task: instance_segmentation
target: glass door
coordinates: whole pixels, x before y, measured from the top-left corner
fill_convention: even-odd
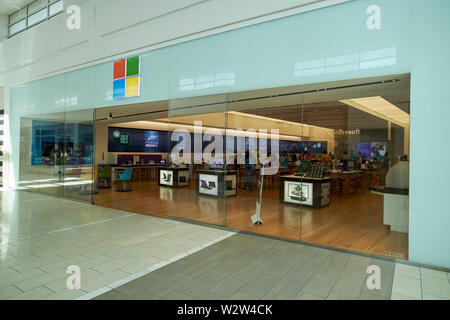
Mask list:
[[[94,110],[84,110],[86,111],[65,112],[65,121],[64,130],[65,132],[63,150],[63,154],[61,158],[61,163],[63,179],[64,197],[71,198],[88,202],[92,202],[93,195],[97,192],[97,186],[96,181],[98,176],[98,172],[94,167]]]
[[[235,166],[235,154],[232,140],[227,139],[226,132],[228,119],[227,108],[227,94],[216,95],[170,100],[168,110],[169,142],[167,166],[160,169],[159,184],[161,195],[167,200],[167,216],[217,225],[225,226],[227,199],[236,197],[237,189],[237,172]],[[231,149],[227,157],[226,149]]]
[[[21,117],[21,132],[19,183],[20,189],[60,197],[67,197],[88,202],[92,202],[92,193],[95,192],[93,165],[93,112],[91,110],[74,112],[43,114],[33,117]]]

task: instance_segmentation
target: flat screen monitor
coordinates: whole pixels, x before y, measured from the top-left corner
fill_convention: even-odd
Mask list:
[[[108,152],[143,152],[147,153],[168,152],[169,148],[169,139],[168,132],[162,131],[146,130],[126,128],[122,128],[108,127]]]
[[[382,157],[385,155],[386,151],[386,142],[357,142],[356,145],[356,155],[359,155],[361,152],[361,157],[363,158],[367,158]]]

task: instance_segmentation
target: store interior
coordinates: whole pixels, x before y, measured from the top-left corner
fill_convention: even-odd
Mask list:
[[[21,187],[33,191],[55,194],[92,202],[96,205],[159,217],[193,221],[272,236],[372,254],[408,259],[410,82],[409,73],[381,77],[284,87],[119,106],[21,120]],[[63,162],[57,151],[63,151]],[[53,134],[63,138],[47,138]],[[194,143],[199,142],[200,147],[195,150]],[[56,134],[58,127],[65,133]],[[212,151],[209,158],[206,151]]]

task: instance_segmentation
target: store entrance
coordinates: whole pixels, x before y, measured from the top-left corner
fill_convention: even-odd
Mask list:
[[[160,217],[192,221],[222,226],[240,230],[367,253],[408,259],[409,181],[409,113],[410,75],[394,75],[383,77],[258,90],[220,95],[214,95],[100,109],[96,111],[96,135],[95,166],[98,171],[97,188],[94,200],[97,205]]]

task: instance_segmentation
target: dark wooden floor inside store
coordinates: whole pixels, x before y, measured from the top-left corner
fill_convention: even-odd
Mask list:
[[[250,218],[255,212],[257,193],[239,190],[237,196],[224,199],[198,195],[196,189],[196,180],[191,179],[190,187],[179,188],[159,187],[155,181],[149,182],[136,182],[132,183],[133,192],[118,192],[113,189],[99,189],[95,197],[95,204],[106,207],[159,217],[176,217],[218,225],[225,225],[230,228],[248,231],[357,251],[381,255],[394,255],[408,258],[408,235],[404,233],[393,232],[383,224],[383,197],[364,189],[356,193],[347,195],[337,193],[331,195],[331,206],[319,209],[315,209],[280,203],[278,188],[264,188],[261,215],[264,224],[259,226],[253,225]]]

